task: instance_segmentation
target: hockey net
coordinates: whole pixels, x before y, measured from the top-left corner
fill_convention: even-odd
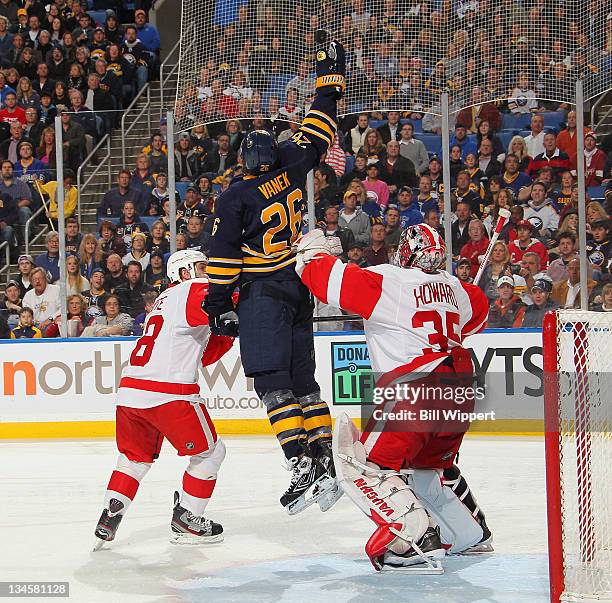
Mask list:
[[[612,371],[612,318],[611,314],[572,310],[560,310],[545,316],[543,342],[545,381],[546,457],[549,533],[549,552],[552,601],[612,600]]]

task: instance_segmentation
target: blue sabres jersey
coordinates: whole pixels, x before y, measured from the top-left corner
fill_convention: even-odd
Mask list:
[[[241,283],[263,278],[275,280],[298,279],[294,270],[295,254],[292,247],[301,232],[303,211],[306,204],[305,184],[308,172],[318,165],[321,156],[331,144],[336,131],[336,101],[333,95],[325,90],[319,93],[301,126],[290,139],[279,146],[279,167],[265,175],[240,177],[217,199],[207,271],[209,279],[209,307],[225,307],[234,288]]]

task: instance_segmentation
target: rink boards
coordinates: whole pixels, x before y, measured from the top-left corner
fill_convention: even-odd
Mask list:
[[[35,438],[106,437],[114,435],[114,396],[123,366],[133,348],[135,338],[97,338],[93,339],[0,341],[0,358],[2,395],[0,399],[0,438]],[[542,363],[541,331],[535,330],[490,330],[470,338],[469,346],[482,383],[486,383],[486,401],[494,411],[494,420],[476,421],[471,430],[478,433],[531,435],[543,432]],[[201,393],[219,432],[223,434],[270,434],[270,429],[264,409],[254,390],[252,380],[245,377],[241,365],[238,341],[217,364],[202,369],[200,376]],[[330,402],[333,417],[344,411],[359,423],[362,396],[370,365],[363,333],[334,332],[315,336],[318,381],[324,399]]]

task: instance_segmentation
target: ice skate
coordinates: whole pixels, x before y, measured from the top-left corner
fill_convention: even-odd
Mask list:
[[[335,478],[331,478],[327,472],[326,467],[316,459],[305,453],[300,457],[295,457],[289,461],[287,467],[292,473],[289,487],[281,497],[280,502],[286,508],[289,515],[296,515],[319,500],[332,490],[335,484]]]
[[[202,516],[197,516],[181,506],[179,502],[180,497],[178,492],[174,492],[174,509],[171,523],[172,535],[171,542],[178,544],[196,545],[217,543],[224,540],[223,527],[219,524]]]
[[[321,495],[321,496],[318,500],[319,507],[322,512],[328,511],[342,496],[343,492],[336,479],[336,475],[331,447],[331,442],[327,442],[320,444],[321,451],[322,451],[317,460],[325,467],[327,475],[334,480],[334,485]]]
[[[429,527],[417,544],[413,543],[409,551],[404,554],[398,554],[391,551],[386,551],[382,558],[378,558],[376,561],[382,571],[387,570],[412,572],[413,573],[443,573],[443,568],[440,561],[445,555],[445,550],[441,542],[439,528]]]
[[[111,542],[114,538],[119,525],[123,517],[121,513],[124,508],[124,504],[117,499],[111,498],[109,502],[109,509],[104,509],[95,530],[95,535],[97,539],[93,552],[100,550],[106,542]]]
[[[492,544],[492,534],[485,522],[484,518],[477,517],[483,531],[483,537],[480,542],[462,552],[461,555],[474,555],[494,552],[494,548]]]

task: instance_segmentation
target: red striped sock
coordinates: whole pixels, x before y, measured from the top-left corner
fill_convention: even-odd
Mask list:
[[[195,477],[187,472],[185,472],[183,478],[183,487],[181,499],[181,505],[195,515],[199,516],[203,515],[205,509],[216,485],[216,477],[212,479],[200,479]]]

